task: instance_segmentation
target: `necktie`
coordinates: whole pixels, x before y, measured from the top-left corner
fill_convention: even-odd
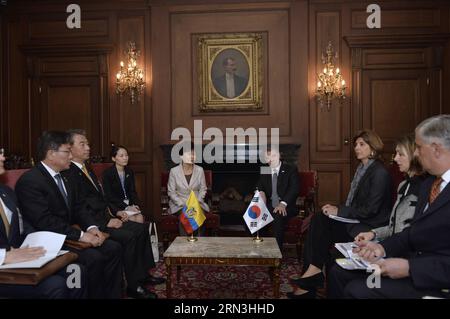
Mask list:
[[[57,174],[53,177],[55,177],[57,181],[57,185],[61,194],[62,194],[64,200],[67,206],[69,207],[67,194],[65,190],[64,190],[62,178],[60,174]]]
[[[431,205],[438,196],[440,192],[440,186],[443,180],[442,178],[437,178],[433,183],[431,189],[429,197],[429,204]]]
[[[98,189],[95,183],[89,173],[85,165],[83,163],[82,170],[83,172],[93,185],[96,189],[98,192]]]
[[[83,163],[82,170],[83,172],[93,185],[98,192],[99,190],[93,179],[89,173],[85,165]],[[107,206],[106,205],[106,210],[109,215],[114,218],[115,217],[112,213],[109,207]],[[100,183],[99,186],[101,187]],[[103,191],[102,194],[103,196]]]
[[[7,239],[9,236],[10,228],[10,224],[7,218],[5,211],[4,211],[2,203],[0,203],[0,214],[6,231]]]
[[[278,206],[279,202],[279,197],[277,191],[277,179],[278,175],[277,175],[276,171],[274,171],[272,177],[272,195],[271,199],[272,207],[274,208]]]

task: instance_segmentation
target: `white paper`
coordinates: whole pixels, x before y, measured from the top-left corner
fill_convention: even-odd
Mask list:
[[[37,259],[30,261],[10,264],[2,265],[1,264],[0,269],[27,268],[39,268],[58,256],[63,254],[68,251],[61,251],[61,247],[63,246],[66,236],[61,234],[45,231],[41,231],[39,232],[35,232],[28,235],[27,236],[21,246],[21,248],[27,247],[43,247],[46,251],[45,255]]]
[[[353,249],[358,246],[352,242],[347,243],[335,243],[335,247],[347,258],[336,259],[336,261],[342,268],[350,270],[357,269],[366,269],[369,267],[370,263],[364,260],[357,254],[353,253]]]
[[[360,223],[360,221],[356,219],[351,219],[338,216],[329,214],[328,217],[334,220],[345,223]]]
[[[125,213],[129,216],[131,216],[135,215],[140,214],[140,211],[133,211],[125,210]]]
[[[339,259],[336,259],[336,263],[341,267],[347,270],[363,270],[367,269],[367,267],[360,264],[357,264],[354,260],[347,258],[343,258]]]
[[[347,258],[350,258],[353,254],[352,250],[358,246],[352,242],[348,242],[350,243],[335,243],[335,247]]]

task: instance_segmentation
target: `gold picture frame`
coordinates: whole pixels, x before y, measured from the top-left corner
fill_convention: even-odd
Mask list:
[[[263,109],[263,101],[262,96],[263,88],[262,33],[224,33],[222,34],[205,34],[197,36],[198,53],[199,108],[201,112],[258,111]]]

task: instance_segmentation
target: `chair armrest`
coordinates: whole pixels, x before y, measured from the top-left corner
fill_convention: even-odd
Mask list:
[[[65,254],[56,258],[40,268],[16,269],[4,269],[0,270],[0,284],[28,285],[36,285],[44,279],[58,271],[70,263],[75,261],[78,257],[77,253],[69,252]]]

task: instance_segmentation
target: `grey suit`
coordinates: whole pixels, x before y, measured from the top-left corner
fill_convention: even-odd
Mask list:
[[[376,234],[376,239],[381,241],[394,234],[400,232],[404,229],[409,226],[413,218],[417,203],[420,186],[424,178],[421,176],[416,176],[400,183],[398,187],[397,198],[391,214],[389,225],[383,226],[371,230]]]

